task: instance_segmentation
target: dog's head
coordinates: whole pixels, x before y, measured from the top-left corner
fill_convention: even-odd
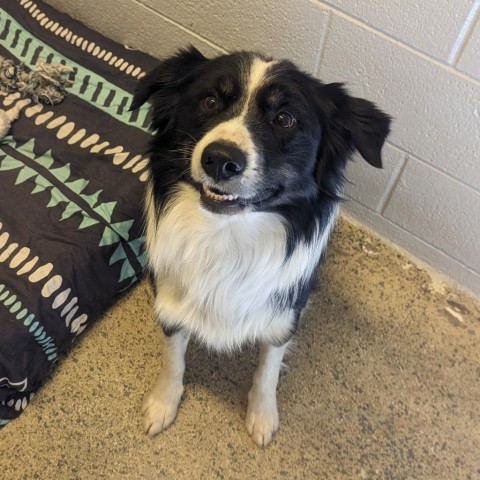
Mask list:
[[[341,84],[325,84],[302,72],[288,61],[275,61],[250,52],[240,52],[209,60],[192,47],[167,59],[140,81],[131,108],[137,108],[150,98],[152,103],[151,127],[156,133],[155,148],[168,152],[171,158],[173,148],[179,175],[198,189],[203,207],[216,213],[236,213],[246,210],[261,210],[291,203],[295,198],[322,195],[337,197],[346,161],[354,149],[358,150],[366,161],[376,167],[381,167],[381,150],[389,129],[390,119],[370,102],[349,96]],[[152,162],[169,160],[153,155]]]

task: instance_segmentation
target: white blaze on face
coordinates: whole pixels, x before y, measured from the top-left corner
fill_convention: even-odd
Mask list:
[[[221,123],[205,134],[203,138],[197,143],[192,153],[191,170],[194,181],[203,182],[206,176],[201,165],[201,157],[204,150],[211,142],[222,141],[232,143],[245,153],[247,158],[247,166],[241,177],[245,179],[249,179],[255,171],[259,158],[259,153],[252,139],[252,137],[245,123],[245,119],[250,105],[254,98],[256,93],[262,84],[268,71],[274,62],[267,62],[257,57],[253,61],[251,65],[246,90],[244,95],[245,99],[241,113],[236,117]]]

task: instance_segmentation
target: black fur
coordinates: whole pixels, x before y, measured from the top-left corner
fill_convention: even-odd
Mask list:
[[[286,256],[290,256],[299,241],[310,242],[314,233],[315,225],[326,226],[332,211],[340,199],[344,170],[352,152],[356,150],[374,167],[381,168],[381,149],[389,132],[390,118],[369,101],[350,96],[340,83],[325,84],[301,71],[289,61],[279,61],[272,66],[248,110],[245,122],[257,147],[263,154],[264,162],[259,180],[259,189],[275,193],[250,205],[251,210],[275,212],[283,217],[288,236]],[[140,81],[132,105],[132,110],[151,99],[151,128],[155,132],[150,149],[154,197],[159,212],[180,180],[201,188],[192,178],[190,168],[191,154],[196,144],[207,132],[220,123],[239,115],[243,104],[250,66],[256,54],[240,52],[208,60],[196,48],[190,47],[165,60]],[[295,117],[296,122],[293,128],[283,129],[275,126],[275,118],[279,111],[287,111]],[[310,288],[311,280],[300,293],[292,296],[289,308],[300,311],[304,307]],[[214,95],[220,108],[213,113],[202,110],[201,103],[208,95]]]
[[[283,216],[289,229],[289,245],[293,245],[300,239],[308,240],[312,235],[312,217],[327,217],[332,207],[339,200],[345,166],[353,150],[357,149],[366,161],[377,168],[381,168],[381,149],[389,131],[390,119],[370,102],[350,96],[341,84],[325,84],[300,71],[291,62],[283,61],[276,64],[270,73],[271,80],[257,94],[257,106],[248,115],[248,125],[257,142],[268,152],[267,158],[269,174],[265,175],[265,182],[270,183],[280,169],[284,171],[283,178],[276,180],[280,189],[278,195],[254,206],[259,210],[275,211]],[[238,100],[245,87],[244,78],[254,54],[241,52],[208,60],[196,48],[190,47],[167,59],[140,81],[131,108],[137,108],[150,98],[152,104],[151,129],[156,132],[151,145],[151,161],[156,199],[160,208],[172,189],[179,180],[192,181],[189,172],[189,155],[196,142],[213,126],[238,114]],[[289,131],[272,128],[269,122],[279,109],[285,108],[285,104],[297,117],[296,128]],[[223,109],[214,115],[205,115],[199,107],[202,97],[213,91],[219,98]]]

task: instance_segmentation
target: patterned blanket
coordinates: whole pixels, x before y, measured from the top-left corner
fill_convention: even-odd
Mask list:
[[[142,246],[141,200],[146,177],[147,158],[143,153],[148,140],[146,107],[132,113],[128,109],[137,80],[155,64],[151,57],[115,43],[38,0],[2,0],[0,7],[0,55],[32,68],[40,61],[65,64],[73,69],[69,79],[75,81],[63,103],[55,106],[36,104],[16,93],[0,97],[0,108],[6,110],[20,103],[22,110],[9,135],[0,142],[0,425],[4,425],[22,412],[62,354],[67,352],[73,341],[112,304],[116,297],[140,279],[145,261]]]

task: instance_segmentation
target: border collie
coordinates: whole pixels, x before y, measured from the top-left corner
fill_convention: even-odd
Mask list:
[[[150,99],[152,139],[150,150],[150,175],[146,195],[146,245],[155,293],[155,315],[164,333],[163,363],[158,383],[146,400],[144,408],[145,429],[150,436],[161,432],[174,421],[183,392],[184,358],[189,338],[193,337],[215,350],[230,351],[252,342],[260,343],[260,357],[248,398],[246,428],[258,446],[268,445],[279,426],[276,391],[282,360],[296,329],[338,212],[344,168],[353,151],[357,150],[370,165],[381,168],[381,149],[389,132],[390,118],[368,101],[350,96],[340,83],[325,84],[302,72],[289,61],[276,61],[256,53],[240,52],[208,59],[191,46],[163,61],[139,82],[131,108],[136,109]]]

